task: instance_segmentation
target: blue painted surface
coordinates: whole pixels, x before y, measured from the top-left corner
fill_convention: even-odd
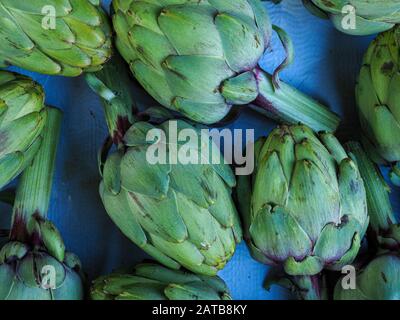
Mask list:
[[[82,261],[85,270],[91,278],[110,272],[114,269],[131,266],[145,258],[144,254],[121,234],[108,217],[103,208],[98,193],[99,174],[97,167],[97,152],[107,134],[106,127],[99,99],[90,90],[82,77],[72,79],[68,78],[44,76],[19,70],[23,73],[30,75],[44,86],[47,94],[46,102],[64,110],[64,120],[55,176],[54,188],[49,216],[60,229],[68,249],[78,254]],[[298,0],[286,0],[278,6],[266,4],[273,23],[286,30],[292,38],[296,51],[295,63],[280,75],[283,80],[327,104],[342,116],[345,124],[350,125],[356,121],[354,94],[355,79],[359,71],[363,54],[372,37],[352,37],[337,32],[328,21],[320,20],[312,16],[306,11]],[[288,296],[284,290],[274,287],[269,293],[262,289],[262,284],[268,268],[252,260],[243,242],[231,261],[220,274],[229,285],[235,299],[280,299]],[[258,114],[248,111],[233,125],[237,128],[255,128],[257,136],[265,135],[276,125],[272,122],[261,118]],[[266,54],[262,64],[267,70],[273,70],[283,58],[283,52],[275,36],[272,51]],[[392,191],[392,197],[395,211],[400,212],[399,189]],[[1,226],[7,225],[8,215],[1,215]],[[104,1],[105,5],[111,1]]]

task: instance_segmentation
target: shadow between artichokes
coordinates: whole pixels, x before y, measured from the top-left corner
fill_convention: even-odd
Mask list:
[[[245,237],[253,257],[260,262],[270,265],[282,265],[286,274],[294,276],[310,276],[318,274],[323,269],[340,270],[343,266],[351,263],[357,254],[368,224],[366,191],[357,166],[350,158],[336,138],[330,133],[316,134],[305,125],[277,127],[267,138],[260,138],[255,145],[255,169],[252,176],[243,176],[238,178],[237,194],[244,222]]]

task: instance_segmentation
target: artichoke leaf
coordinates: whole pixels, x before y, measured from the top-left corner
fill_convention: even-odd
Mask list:
[[[332,185],[332,181],[313,163],[306,160],[301,160],[296,163],[294,170],[289,193],[287,205],[287,210],[292,213],[293,217],[305,231],[313,242],[317,240],[320,232],[326,224],[331,222],[340,223],[340,197],[338,193],[337,185]]]
[[[156,235],[163,238],[166,241],[176,243],[183,243],[188,237],[188,231],[181,214],[176,193],[172,190],[169,190],[166,198],[160,200],[139,194],[130,192],[127,193],[128,203],[131,209],[130,211],[135,213],[136,219],[143,228],[152,235]]]
[[[171,170],[171,165],[164,163],[151,164],[147,157],[154,155],[149,152],[148,148],[142,147],[130,147],[122,159],[120,166],[121,168],[121,177],[122,187],[127,191],[141,194],[152,197],[156,199],[161,200],[165,198],[168,192],[170,181],[169,175]]]
[[[159,16],[158,21],[160,28],[179,55],[186,56],[196,55],[205,56],[223,57],[225,53],[221,43],[220,34],[214,21],[214,17],[218,12],[210,6],[201,6],[194,3],[183,6],[172,6],[164,7]],[[203,37],[205,33],[208,37]]]
[[[312,247],[312,243],[309,237],[306,233],[287,210],[281,206],[277,206],[273,208],[269,205],[265,205],[256,215],[249,229],[252,241],[257,248],[272,261],[283,262],[288,256],[294,256],[298,259],[302,259],[311,253]]]
[[[169,284],[165,290],[165,294],[169,300],[218,300],[221,298],[213,289],[202,283],[196,282],[191,283],[181,284]]]

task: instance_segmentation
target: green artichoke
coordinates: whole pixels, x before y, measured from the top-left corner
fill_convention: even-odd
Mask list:
[[[281,29],[275,27],[288,52],[288,57],[276,71],[273,77],[258,68],[258,62],[270,44],[272,27],[264,7],[259,0],[144,0],[113,0],[114,11],[113,20],[116,36],[116,46],[124,58],[128,62],[133,73],[142,86],[163,106],[179,112],[190,119],[200,123],[211,124],[221,121],[228,115],[233,105],[256,104],[255,108],[276,120],[291,123],[304,123],[316,130],[334,131],[338,126],[339,118],[325,107],[280,81],[277,73],[292,61],[292,47],[290,41]]]
[[[366,192],[357,167],[334,136],[329,133],[316,134],[310,129],[303,125],[277,127],[267,138],[260,138],[255,145],[255,169],[253,175],[239,177],[237,194],[244,221],[245,237],[253,257],[260,262],[271,265],[282,265],[288,275],[316,275],[324,268],[336,270],[353,261],[359,250],[360,244],[368,224]]]
[[[42,240],[48,240],[53,243],[47,246],[43,245],[34,249],[29,245],[17,241],[7,242],[0,251],[0,300],[79,300],[83,299],[84,295],[81,272],[81,266],[78,258],[73,254],[65,251],[64,245],[58,232],[50,222],[44,221],[45,227],[39,230],[46,235]],[[54,276],[56,280],[53,287],[50,282],[51,270],[54,270]]]
[[[358,166],[365,185],[368,203],[368,212],[370,219],[370,227],[373,237],[370,237],[370,240],[375,239],[379,246],[383,248],[396,251],[400,250],[400,225],[394,213],[389,197],[390,189],[383,178],[379,169],[368,157],[366,153],[362,148],[360,144],[356,142],[350,142],[345,144],[350,156],[357,164]]]
[[[332,0],[328,1],[324,0],[302,0],[306,7],[314,14],[320,17],[331,19],[335,27],[342,32],[354,35],[370,35],[391,29],[394,25],[400,23],[400,2],[397,0]],[[354,13],[355,24],[353,28],[350,23],[353,17],[350,15]],[[345,8],[349,5],[354,8],[355,12],[348,11],[351,8]]]
[[[399,59],[400,41],[400,27],[395,28],[379,35],[371,44],[364,58],[356,89],[357,103],[359,111],[360,122],[365,136],[364,144],[370,155],[375,161],[381,164],[391,164],[393,168],[391,174],[393,182],[399,184],[400,174],[399,166],[395,164],[400,160],[400,141],[398,138],[400,135],[400,100],[399,96],[400,88],[400,63]]]
[[[343,289],[342,282],[340,279],[335,287],[334,298],[337,300],[400,300],[400,257],[396,254],[386,254],[379,256],[373,260],[359,272],[357,273],[356,280],[356,289]]]
[[[90,293],[92,300],[231,300],[228,289],[223,280],[216,276],[212,277],[193,274],[189,272],[178,270],[172,270],[156,264],[150,263],[145,263],[136,266],[132,274],[116,273],[101,277],[94,281]]]
[[[0,251],[0,299],[11,300],[61,300],[82,299],[84,293],[79,259],[74,255],[65,251],[65,246],[60,234],[53,224],[45,218],[49,204],[56,150],[61,122],[61,112],[55,109],[49,108],[47,123],[44,131],[42,144],[33,162],[24,172],[20,179],[14,205],[12,225],[9,237],[9,242],[4,245]]]
[[[172,137],[186,129],[199,133],[199,129],[182,120],[161,120],[161,125],[142,120],[132,114],[132,106],[135,100],[129,94],[132,87],[126,79],[127,71],[122,62],[115,59],[100,72],[87,75],[87,80],[92,89],[100,95],[103,99],[107,121],[114,143],[118,146],[118,150],[111,154],[101,166],[102,180],[100,187],[100,194],[106,210],[113,221],[127,237],[159,262],[172,269],[178,269],[182,266],[193,272],[206,275],[215,275],[233,255],[236,245],[242,238],[240,221],[231,196],[232,189],[237,182],[229,165],[225,164],[218,148],[211,140],[204,141],[199,135],[190,143],[176,143]],[[165,161],[150,163],[148,155],[155,146],[162,146],[167,156]],[[203,160],[198,164],[191,163],[185,164],[169,160],[177,156],[181,151]],[[146,137],[152,133],[166,135],[156,145]],[[159,115],[169,113],[152,108],[153,114]],[[220,157],[219,161],[215,161],[216,154]]]
[[[0,71],[0,190],[25,169],[25,168],[32,160],[41,145],[42,138],[41,136],[46,120],[47,111],[44,105],[44,93],[42,87],[31,79],[14,73],[4,71]]]
[[[37,0],[33,1],[17,0],[0,0],[0,66],[13,65],[44,74],[70,76],[77,76],[84,72],[96,71],[111,57],[111,30],[107,16],[100,7],[99,0]]]

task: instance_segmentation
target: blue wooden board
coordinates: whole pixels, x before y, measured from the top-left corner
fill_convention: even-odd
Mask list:
[[[56,173],[49,216],[60,229],[69,250],[78,254],[82,261],[85,270],[91,278],[110,272],[114,269],[132,266],[146,257],[141,251],[121,234],[105,213],[98,194],[99,175],[97,167],[97,152],[107,134],[107,131],[99,99],[87,86],[83,78],[68,78],[40,75],[13,68],[15,70],[30,75],[44,86],[47,95],[46,102],[64,110],[64,120],[59,148]],[[333,28],[329,21],[319,19],[309,14],[298,0],[285,0],[281,5],[265,4],[274,23],[286,30],[293,40],[296,52],[295,62],[281,74],[281,78],[285,81],[325,103],[342,116],[347,125],[357,122],[354,99],[354,88],[356,77],[360,68],[362,57],[372,37],[354,37],[341,34]],[[228,284],[235,299],[280,299],[289,297],[287,292],[277,287],[268,292],[261,287],[268,268],[252,260],[244,243],[242,243],[231,261],[220,274]],[[248,110],[232,127],[241,128],[254,128],[257,136],[266,135],[276,124]],[[283,51],[275,36],[271,51],[266,54],[261,65],[267,70],[271,71],[279,64],[283,56]],[[393,206],[396,212],[400,212],[399,189],[392,191]],[[9,217],[2,213],[0,227],[7,226]],[[110,1],[103,1],[107,6]]]

